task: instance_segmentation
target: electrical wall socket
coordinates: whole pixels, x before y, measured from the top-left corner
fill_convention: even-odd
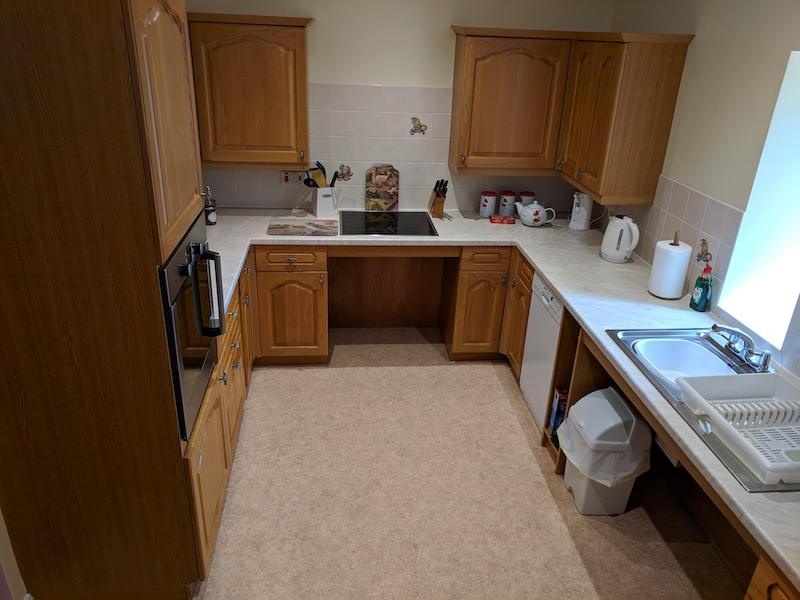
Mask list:
[[[302,184],[304,177],[304,172],[286,171],[281,171],[281,184]]]

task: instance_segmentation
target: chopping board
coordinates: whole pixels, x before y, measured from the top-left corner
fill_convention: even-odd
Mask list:
[[[289,236],[334,236],[338,235],[339,227],[339,222],[335,219],[319,219],[306,221],[302,221],[286,219],[274,219],[270,221],[267,232],[268,235]]]

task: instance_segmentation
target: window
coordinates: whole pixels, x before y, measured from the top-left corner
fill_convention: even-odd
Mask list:
[[[748,205],[745,212],[719,303],[720,308],[777,349],[781,349],[798,305],[800,293],[800,51],[793,51],[790,56],[756,174]]]

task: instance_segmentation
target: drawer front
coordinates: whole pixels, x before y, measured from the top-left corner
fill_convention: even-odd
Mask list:
[[[508,270],[511,258],[511,247],[465,247],[462,251],[460,266],[461,270],[498,271]]]
[[[232,298],[228,305],[225,316],[225,331],[223,335],[218,338],[218,353],[220,362],[230,349],[233,343],[237,341],[241,344],[241,310],[238,287],[234,291]]]
[[[304,271],[322,271],[327,270],[327,252],[322,248],[297,246],[291,247],[262,247],[255,248],[256,271],[281,271],[285,272]]]

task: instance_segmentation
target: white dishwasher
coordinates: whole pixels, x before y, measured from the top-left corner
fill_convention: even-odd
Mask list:
[[[544,283],[539,276],[535,275],[530,309],[527,327],[520,379],[520,387],[526,402],[539,429],[543,431],[548,406],[550,402],[549,395],[563,311],[563,306],[560,301]]]

